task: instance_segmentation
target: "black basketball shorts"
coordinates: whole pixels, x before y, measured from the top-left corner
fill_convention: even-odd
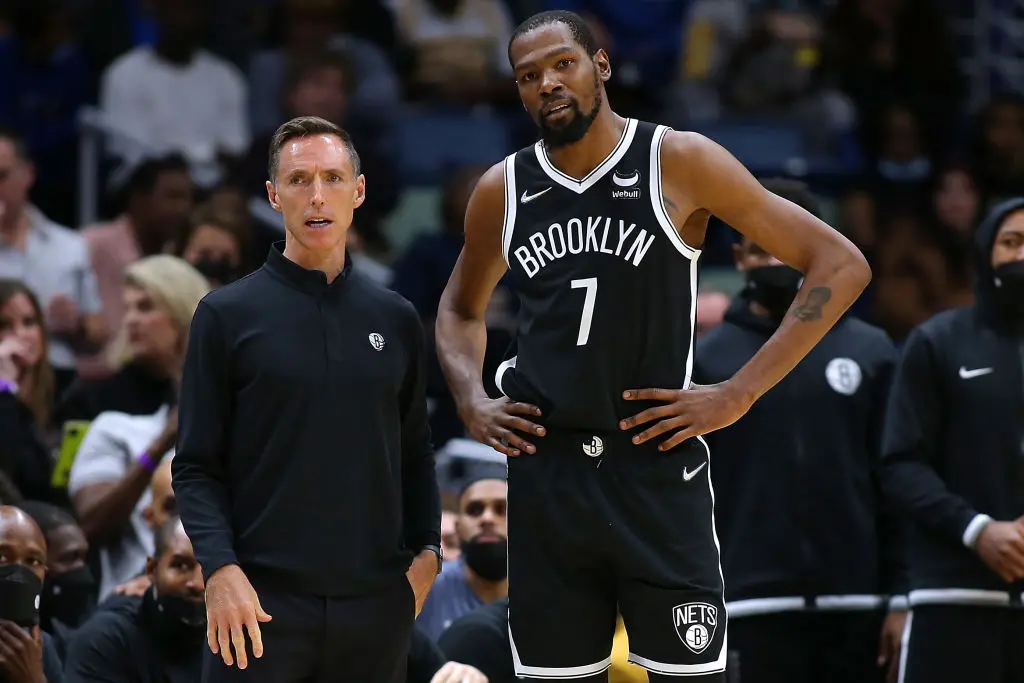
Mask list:
[[[537,453],[509,459],[508,527],[509,543],[509,627],[515,671],[518,677],[541,679],[582,678],[608,669],[617,613],[621,613],[628,633],[630,661],[657,674],[721,681],[727,658],[727,623],[717,537],[715,531],[708,445],[701,439],[693,439],[664,454],[656,449],[660,439],[639,446],[631,443],[629,433],[586,433],[549,430],[548,436],[533,438]]]

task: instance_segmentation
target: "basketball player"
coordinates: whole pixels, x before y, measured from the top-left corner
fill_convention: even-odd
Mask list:
[[[484,174],[471,197],[465,221],[465,245],[441,301],[436,324],[439,355],[461,415],[472,436],[508,455],[509,621],[515,674],[527,678],[605,681],[618,607],[628,630],[631,661],[648,669],[652,682],[682,675],[701,682],[725,680],[726,619],[706,443],[699,436],[735,422],[809,352],[867,285],[871,274],[863,258],[847,240],[805,211],[765,190],[730,154],[702,136],[620,117],[606,102],[605,85],[612,73],[608,57],[575,13],[546,11],[531,18],[515,30],[508,49],[523,105],[540,128],[542,141],[507,157]],[[690,385],[698,260],[708,219],[712,213],[803,274],[805,280],[783,324],[758,353],[727,382],[701,387]],[[480,378],[486,342],[484,317],[491,291],[509,268],[522,301],[516,351],[499,368],[495,381],[505,397],[491,401]]]

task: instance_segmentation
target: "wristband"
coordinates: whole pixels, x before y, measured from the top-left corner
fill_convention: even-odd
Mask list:
[[[17,384],[12,381],[0,378],[0,393],[5,393],[18,394],[18,388]]]
[[[141,466],[150,473],[154,473],[159,463],[155,461],[150,457],[149,453],[144,451],[139,455],[138,461]]]

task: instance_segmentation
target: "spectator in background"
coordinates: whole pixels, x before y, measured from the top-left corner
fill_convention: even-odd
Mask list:
[[[156,255],[137,261],[127,268],[123,288],[126,312],[119,332],[110,349],[111,361],[117,372],[106,379],[77,381],[62,398],[58,408],[58,420],[92,420],[102,412],[115,411],[133,415],[151,415],[172,400],[183,362],[188,329],[199,299],[209,291],[209,284],[194,268],[179,258],[168,255]]]
[[[204,276],[214,289],[225,285],[249,273],[251,269],[248,260],[249,226],[243,213],[224,206],[217,206],[211,202],[200,206],[194,214],[188,227],[177,239],[176,253]]]
[[[75,45],[75,27],[67,0],[13,0],[10,4],[13,33],[7,41],[0,41],[0,68],[4,81],[0,94],[0,122],[18,129],[25,137],[26,144],[37,164],[37,181],[33,189],[35,204],[46,207],[50,216],[64,224],[74,220],[75,206],[78,112],[90,99],[88,63]]]
[[[117,131],[110,139],[109,149],[115,156],[131,165],[148,154],[178,152],[185,156],[193,170],[193,177],[202,187],[210,187],[234,167],[236,159],[248,149],[250,138],[246,107],[248,85],[234,66],[199,46],[206,14],[201,0],[152,0],[152,5],[158,29],[158,39],[153,47],[137,47],[114,61],[103,74],[100,92],[100,104],[108,123]]]
[[[457,528],[458,512],[446,509],[442,509],[441,524],[441,536],[443,555],[444,559],[452,561],[459,559],[461,552],[460,541]]]
[[[970,168],[963,163],[951,163],[942,167],[934,174],[931,197],[930,213],[935,220],[937,229],[949,232],[958,239],[966,249],[973,242],[973,235],[983,208],[978,185]]]
[[[108,331],[103,321],[96,280],[85,244],[80,235],[50,220],[28,201],[28,193],[35,180],[35,168],[28,156],[22,139],[14,131],[0,129],[0,277],[20,280],[34,292],[43,306],[49,334],[49,359],[56,372],[58,392],[70,383],[75,374],[75,351],[92,351],[107,341]]]
[[[981,113],[975,128],[974,154],[978,163],[982,192],[991,200],[1000,201],[1008,197],[1024,194],[1024,96],[1018,93],[1003,93],[995,95]]]
[[[188,264],[175,257],[161,255],[142,260],[129,269],[129,277],[137,270],[153,267],[149,276],[162,278],[175,298],[172,305],[180,326],[174,329],[170,316],[160,311],[145,314],[162,318],[166,338],[159,342],[167,380],[172,390],[164,394],[165,403],[149,414],[133,414],[117,411],[102,412],[93,422],[80,447],[71,470],[68,491],[87,537],[100,549],[101,570],[100,599],[105,598],[118,586],[134,578],[142,571],[146,557],[152,553],[152,532],[146,521],[145,509],[149,504],[149,485],[161,462],[174,448],[177,436],[176,385],[180,381],[181,365],[190,321],[199,301],[209,290],[205,280]],[[130,311],[125,320],[132,343],[149,333]]]
[[[506,480],[487,478],[471,482],[464,489],[459,498],[460,510],[456,525],[461,551],[458,559],[445,562],[441,575],[437,579],[417,619],[417,626],[435,641],[454,620],[478,607],[508,595],[506,502],[507,486]]]
[[[407,82],[411,99],[469,106],[484,103],[508,103],[515,95],[511,67],[506,50],[514,27],[510,13],[502,0],[392,0],[392,5],[401,40],[408,56],[409,70]]]
[[[186,160],[177,153],[163,157],[146,159],[134,170],[122,192],[124,199],[124,212],[113,221],[84,227],[80,231],[89,248],[93,268],[96,274],[107,330],[119,330],[124,314],[124,278],[127,267],[141,258],[163,252],[170,241],[177,239],[186,226],[193,204],[193,185]],[[89,356],[80,356],[78,365],[79,375],[86,379],[97,379],[107,376],[113,371],[105,352]]]
[[[1017,198],[994,207],[978,230],[975,241],[976,305],[940,313],[915,329],[903,348],[888,408],[883,449],[885,492],[913,522],[907,552],[910,569],[910,614],[904,636],[905,660],[900,673],[901,682],[968,681],[975,683],[1003,683],[1020,680],[1024,667],[1024,622],[1019,611],[1020,582],[1024,577],[1024,503],[1020,495],[1021,450],[1024,435],[1024,199]],[[970,648],[961,647],[963,634],[970,634]]]
[[[65,669],[65,682],[70,683],[161,683],[165,681],[197,681],[201,679],[203,650],[206,646],[206,611],[202,573],[189,540],[176,517],[160,527],[155,534],[154,551],[145,564],[152,586],[132,610],[106,611],[96,616],[80,630],[69,651]]]
[[[47,548],[47,572],[40,600],[40,627],[52,636],[59,656],[63,660],[76,631],[89,617],[95,607],[95,595],[96,583],[86,562],[89,548],[87,539],[73,516],[63,509],[38,501],[26,501],[16,505],[31,516],[43,533]]]
[[[897,202],[914,203],[930,177],[932,165],[919,119],[911,109],[901,104],[893,104],[882,111],[880,146],[873,175],[876,180],[875,190],[883,201],[891,203]]]
[[[347,12],[344,0],[284,0],[281,4],[284,37],[282,46],[254,53],[249,66],[250,98],[250,116],[255,136],[268,136],[283,121],[288,119],[287,101],[282,102],[281,94],[287,90],[289,80],[288,73],[295,65],[325,50],[344,54],[358,77],[351,84],[350,101],[356,124],[364,127],[376,120],[389,130],[399,110],[401,102],[400,84],[386,53],[377,45],[367,39],[365,33],[345,25],[346,14],[370,14],[371,0],[356,0],[353,4],[354,12]],[[365,144],[356,138],[362,156]]]
[[[844,315],[798,366],[735,423],[705,436],[709,449],[718,456],[711,470],[718,503],[716,513],[729,619],[729,649],[737,653],[743,683],[865,683],[882,680],[878,658],[894,682],[899,659],[899,640],[906,614],[905,581],[897,519],[886,506],[877,478],[884,412],[896,351],[884,331]],[[792,306],[803,277],[745,237],[735,249],[736,265],[748,282],[726,314],[724,323],[697,342],[693,378],[698,385],[712,385],[732,377],[774,334]],[[772,180],[764,182],[766,189],[820,217],[816,200],[801,183]],[[886,617],[886,605],[892,595],[904,596],[892,611]],[[885,650],[879,654],[879,633]]]
[[[290,63],[281,96],[287,118],[302,116],[317,116],[345,128],[359,148],[362,175],[372,179],[364,202],[355,220],[363,246],[371,253],[387,252],[389,244],[382,227],[383,218],[397,205],[399,189],[396,184],[388,138],[390,129],[359,122],[350,96],[357,86],[357,75],[346,52],[323,51],[304,54]],[[246,187],[253,196],[265,196],[272,131],[258,138],[250,148],[246,166]]]
[[[23,283],[13,280],[0,279],[0,472],[5,473],[20,494],[32,499],[57,501],[66,504],[66,499],[50,486],[53,467],[48,441],[41,438],[49,433],[54,396],[54,378],[47,356],[47,334],[44,327],[41,308],[34,294]]]
[[[0,506],[0,572],[0,641],[3,645],[0,656],[0,678],[7,683],[62,683],[61,663],[51,636],[38,626],[40,597],[47,570],[47,548],[42,532],[29,515],[16,507]]]
[[[718,291],[705,291],[699,293],[697,299],[695,330],[695,335],[699,337],[718,326],[723,321],[725,313],[731,303],[727,295]]]
[[[442,293],[464,244],[463,223],[469,199],[485,168],[466,167],[454,170],[446,176],[442,190],[440,230],[425,232],[417,237],[395,264],[391,287],[415,306],[427,331],[429,368],[427,392],[434,405],[431,414],[431,430],[436,443],[441,444],[464,435],[464,429],[433,349],[434,320]],[[511,279],[505,276],[495,291],[488,310],[488,343],[483,372],[489,391],[494,392],[493,379],[494,373],[511,341],[514,329],[514,318],[519,303],[511,290]]]

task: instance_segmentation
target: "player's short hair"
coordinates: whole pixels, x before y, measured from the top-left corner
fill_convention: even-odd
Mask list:
[[[797,205],[817,218],[821,219],[821,208],[818,200],[804,182],[783,178],[771,178],[762,180],[762,186],[770,192]]]
[[[511,48],[516,39],[526,33],[542,27],[557,24],[563,24],[569,29],[576,43],[585,51],[587,55],[592,57],[600,48],[591,30],[583,18],[574,12],[562,10],[552,10],[534,14],[518,25],[514,30],[509,40],[507,51],[509,62],[514,66],[511,54]]]
[[[77,520],[68,512],[54,505],[40,501],[22,501],[15,505],[30,516],[40,528],[47,540],[55,530],[68,526],[78,526]]]
[[[355,175],[359,175],[361,166],[359,157],[351,138],[349,134],[339,126],[320,117],[312,116],[301,116],[292,119],[278,127],[271,140],[269,154],[268,175],[271,182],[276,182],[276,174],[279,166],[281,149],[291,140],[323,135],[333,135],[339,138],[345,147],[350,158]]]

